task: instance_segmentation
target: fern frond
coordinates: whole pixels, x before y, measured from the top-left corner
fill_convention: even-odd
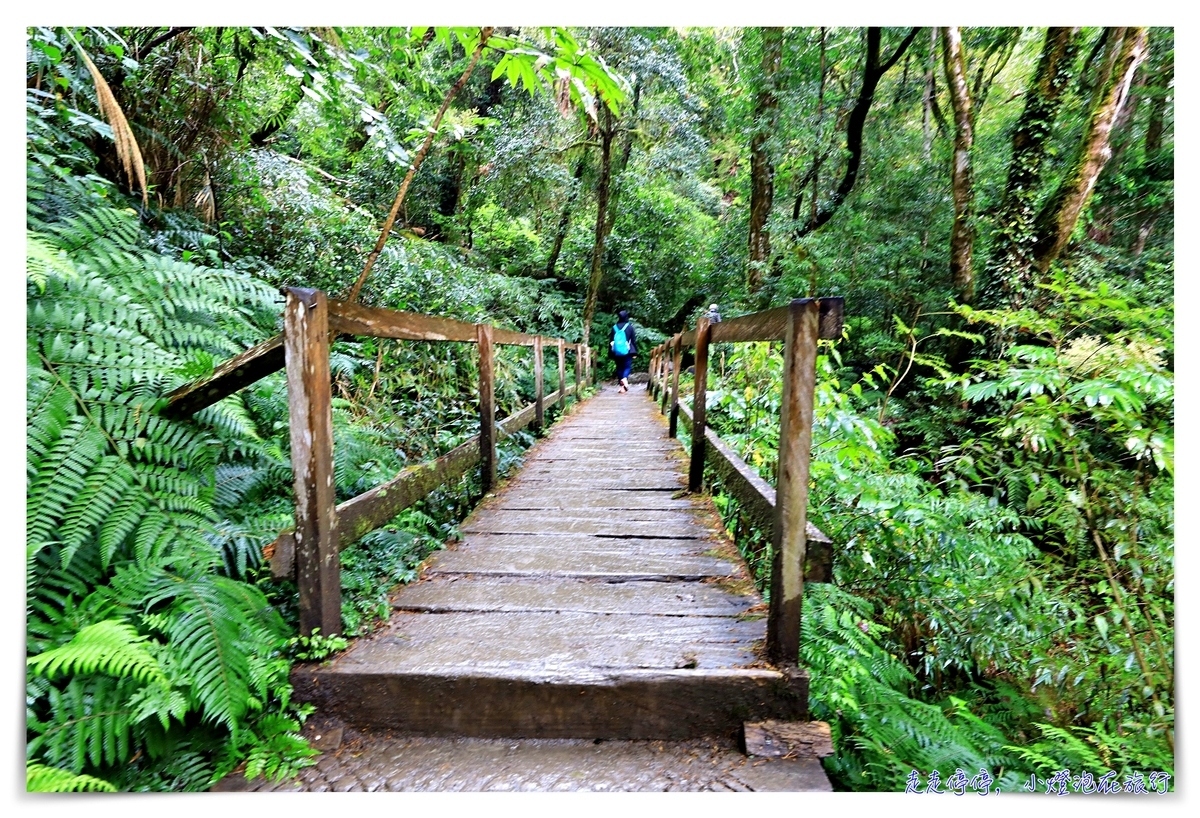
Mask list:
[[[149,640],[128,623],[120,620],[105,620],[85,627],[67,644],[41,653],[28,659],[27,665],[31,672],[53,679],[61,675],[86,675],[101,673],[120,678],[130,678],[146,684],[166,684],[166,678],[154,653],[149,650],[147,644]]]
[[[28,758],[40,757],[51,766],[65,766],[78,774],[90,763],[94,768],[120,764],[129,758],[134,711],[127,703],[137,683],[127,679],[118,679],[102,676],[73,677],[63,689],[51,688],[48,697],[50,715],[46,721],[36,721],[27,725],[33,734],[27,745]]]
[[[34,548],[50,538],[69,505],[85,488],[90,473],[100,464],[106,444],[102,434],[87,422],[86,418],[77,415],[65,429],[43,460],[37,464],[37,471],[29,486],[27,498],[27,542]]]
[[[145,570],[121,572],[113,582],[127,595],[141,597],[147,610],[166,604],[169,614],[164,623],[170,659],[190,683],[191,694],[209,721],[225,725],[236,737],[239,724],[246,712],[250,695],[250,666],[243,639],[247,627],[244,606],[247,585],[196,571],[168,571],[159,567]]]
[[[78,274],[68,255],[61,249],[53,245],[48,237],[33,231],[27,230],[26,249],[26,278],[40,290],[45,290],[48,279],[55,278],[70,280],[76,278]]]
[[[77,774],[65,769],[49,766],[35,762],[28,762],[26,770],[26,791],[55,793],[68,792],[117,792],[116,787],[104,780],[93,776]]]

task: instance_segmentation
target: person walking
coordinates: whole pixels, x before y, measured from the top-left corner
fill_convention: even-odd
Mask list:
[[[613,328],[613,335],[610,345],[610,352],[616,364],[616,374],[620,386],[618,392],[623,393],[628,391],[633,359],[636,354],[636,334],[627,310],[620,310],[618,314],[618,321]]]

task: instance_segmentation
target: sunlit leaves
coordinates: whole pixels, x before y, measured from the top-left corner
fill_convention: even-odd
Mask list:
[[[493,37],[488,44],[503,52],[491,74],[493,80],[503,76],[515,87],[519,85],[531,94],[536,88],[554,89],[558,95],[586,113],[594,121],[597,116],[597,101],[603,102],[615,115],[627,95],[628,81],[611,70],[600,55],[580,43],[566,28],[551,28],[546,33],[552,45],[548,53],[531,44],[508,37]]]

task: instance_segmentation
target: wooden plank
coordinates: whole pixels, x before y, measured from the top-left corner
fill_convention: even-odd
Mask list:
[[[477,671],[468,666],[434,665],[429,669],[390,671],[383,662],[340,665],[335,658],[334,663],[300,665],[291,676],[295,700],[314,703],[319,712],[335,712],[349,722],[426,735],[576,739],[580,736],[627,741],[631,739],[682,740],[735,734],[746,718],[805,718],[808,690],[808,678],[789,679],[780,671],[754,668],[672,669],[622,667],[590,672],[569,672],[516,669],[505,673]],[[518,640],[501,628],[480,632],[505,650]],[[431,619],[437,621],[452,614],[406,615],[405,620]],[[489,652],[476,646],[472,651],[487,657]],[[492,645],[484,637],[476,645]],[[681,652],[681,666],[689,662]],[[656,617],[660,622],[678,617]]]
[[[477,332],[475,324],[447,318],[436,317],[383,308],[369,307],[356,303],[329,301],[330,328],[336,332],[357,335],[411,340],[436,341],[477,342]]]
[[[509,437],[516,432],[532,424],[536,414],[536,405],[532,403],[527,405],[517,412],[496,423],[497,438]]]
[[[284,315],[284,346],[288,388],[289,424],[295,493],[295,546],[301,634],[309,635],[318,627],[326,636],[341,633],[341,596],[332,453],[333,445],[327,301],[324,293],[312,289],[287,288]]]
[[[160,413],[165,417],[178,418],[188,417],[252,383],[283,368],[285,361],[282,334],[278,334],[254,346],[216,367],[211,375],[180,387],[166,395],[166,404]]]
[[[580,391],[580,381],[583,371],[583,357],[580,351],[582,344],[574,344],[575,350],[575,392],[577,396]]]
[[[373,530],[383,525],[405,509],[420,501],[435,489],[460,478],[479,462],[480,456],[479,438],[476,436],[437,459],[406,468],[391,480],[338,505],[337,509],[340,531],[339,548],[345,548]]]
[[[699,319],[696,332],[693,405],[693,428],[689,474],[689,490],[695,492],[702,488],[705,451],[707,441],[704,432],[706,428],[706,401],[709,342],[711,323],[707,316],[703,316]]]
[[[477,339],[479,355],[479,405],[480,427],[479,443],[482,491],[486,494],[496,484],[496,439],[495,416],[495,376],[493,362],[493,327],[480,323],[477,327]]]
[[[452,341],[473,343],[477,341],[476,324],[453,319],[425,315],[384,308],[369,307],[354,303],[330,301],[330,314],[331,328],[340,333],[412,340],[437,341]],[[534,346],[538,336],[493,326],[493,345]]]
[[[660,404],[659,411],[665,415],[669,410],[666,404],[671,401],[671,374],[676,368],[674,364],[674,337],[662,344],[662,392],[659,398]]]
[[[711,339],[711,343],[732,342],[773,341],[782,340],[786,329],[789,306],[782,307],[724,320],[713,326]]]
[[[719,475],[726,490],[738,500],[741,509],[753,523],[765,531],[773,531],[774,521],[775,489],[746,464],[711,428],[706,428],[705,433],[709,446],[706,450],[708,463]],[[694,427],[692,414],[688,407],[680,405],[680,416],[691,435]]]
[[[816,721],[792,722],[769,720],[761,722],[744,724],[743,729],[744,744],[747,755],[771,758],[816,758],[832,756],[834,752],[829,723]]]
[[[493,343],[497,345],[533,346],[537,336],[493,326]]]
[[[785,343],[776,508],[767,645],[768,657],[779,666],[793,666],[798,662],[801,612],[804,578],[803,571],[807,541],[806,527],[815,377],[816,348],[819,331],[819,305],[812,299],[792,301]]]

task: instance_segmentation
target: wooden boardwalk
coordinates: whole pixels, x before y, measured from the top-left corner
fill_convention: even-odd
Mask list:
[[[418,580],[394,596],[395,613],[387,627],[325,666],[300,666],[293,675],[298,696],[353,723],[433,735],[546,738],[679,739],[738,733],[743,722],[767,719],[804,720],[807,716],[807,677],[801,669],[777,669],[764,662],[765,608],[707,495],[686,495],[686,462],[681,444],[667,436],[666,421],[641,387],[622,395],[610,386],[577,407],[527,453],[524,468],[489,496],[461,526],[462,540],[431,558]]]

